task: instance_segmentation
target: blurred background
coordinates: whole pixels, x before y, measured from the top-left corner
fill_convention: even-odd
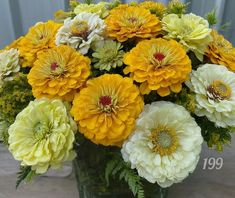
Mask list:
[[[195,172],[182,183],[174,185],[170,190],[168,198],[234,198],[235,196],[235,142],[233,142],[230,147],[225,148],[223,153],[208,149],[206,145],[204,146],[199,164]],[[66,167],[60,172],[50,174],[44,177],[38,177],[30,184],[22,185],[16,192],[15,187],[15,183],[19,165],[12,157],[4,147],[0,143],[0,198],[78,198],[75,180],[71,173],[71,166]],[[29,27],[40,21],[46,21],[53,18],[54,12],[60,9],[68,9],[69,0],[0,0],[0,49],[9,44],[18,37],[26,33]],[[235,0],[184,0],[184,2],[190,2],[189,9],[197,15],[205,16],[205,14],[215,8],[217,12],[219,23],[215,28],[219,29],[229,21],[230,26],[226,31],[222,31],[226,38],[230,40],[235,46],[235,17]],[[223,164],[220,170],[205,168],[205,160],[210,158],[223,158]],[[159,0],[159,2],[167,3],[169,0]],[[127,0],[125,2],[132,2]]]
[[[53,18],[53,13],[59,9],[68,9],[69,0],[0,0],[0,38],[0,49],[7,45],[15,39],[20,36],[26,33],[29,27],[40,21],[46,21]],[[234,7],[235,9],[235,0],[181,0],[184,2],[190,2],[189,10],[201,16],[205,16],[205,14],[215,8],[217,10],[217,14],[219,21],[219,23],[216,28],[220,29],[220,27],[228,22],[230,25],[229,30],[222,32],[225,36],[227,38],[235,44],[235,37],[232,35],[235,35],[235,20],[231,21],[235,16]],[[169,0],[156,0],[167,4]],[[125,2],[130,2],[133,0],[122,0]]]

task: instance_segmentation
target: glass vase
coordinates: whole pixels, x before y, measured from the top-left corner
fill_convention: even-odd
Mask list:
[[[105,168],[108,160],[107,153],[111,151],[106,147],[98,146],[88,141],[84,141],[84,142],[78,145],[77,152],[77,158],[73,161],[74,168],[79,194],[79,198],[135,198],[125,181],[121,181],[118,179],[111,179],[108,187],[104,176],[105,172]],[[151,184],[145,181],[143,184],[145,194],[145,198],[166,198],[167,196],[168,189],[162,188],[156,184]]]

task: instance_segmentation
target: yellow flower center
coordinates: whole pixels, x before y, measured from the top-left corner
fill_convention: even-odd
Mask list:
[[[153,130],[151,134],[151,140],[154,146],[153,149],[153,151],[161,155],[162,156],[170,155],[174,152],[175,152],[178,146],[178,139],[177,135],[175,131],[164,126],[159,126],[158,128]]]
[[[127,27],[132,27],[130,28],[138,27],[138,28],[142,26],[143,24],[143,20],[138,16],[134,16],[131,14],[126,14],[128,15],[124,16],[123,21]]]
[[[231,87],[219,80],[215,80],[217,81],[213,81],[211,85],[207,88],[207,94],[210,99],[217,100],[225,100],[230,98],[231,97],[231,93],[232,93]]]
[[[35,125],[34,130],[35,137],[37,140],[41,140],[47,137],[48,135],[49,133],[50,135],[50,130],[47,124],[43,122],[39,122]]]
[[[99,99],[99,105],[98,103],[99,108],[102,112],[111,113],[111,112],[115,112],[115,107],[117,102],[116,102],[115,98],[112,97],[108,95],[103,95],[105,96],[101,96]]]
[[[89,32],[89,27],[87,22],[85,21],[80,21],[78,20],[76,21],[72,24],[70,28],[71,30],[71,32],[74,36],[81,37],[84,39],[87,39]]]

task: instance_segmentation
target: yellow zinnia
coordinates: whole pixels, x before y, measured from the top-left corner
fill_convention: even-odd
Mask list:
[[[187,80],[188,76],[191,71],[191,62],[184,49],[180,44],[173,40],[168,41],[160,38],[157,39],[145,40],[138,43],[136,47],[134,48],[124,56],[124,63],[128,65],[124,70],[124,74],[131,73],[132,78],[137,82],[141,83],[140,90],[142,94],[148,94],[152,90],[156,90],[160,96],[166,96],[170,94],[170,91],[177,93],[181,91],[182,87],[182,83]]]
[[[138,89],[130,78],[123,78],[122,76],[115,74],[105,74],[101,76],[87,81],[87,87],[81,90],[79,94],[76,95],[72,105],[71,113],[74,117],[75,121],[77,121],[79,126],[79,131],[83,134],[89,139],[93,142],[97,144],[101,144],[106,146],[111,145],[115,145],[120,146],[123,142],[130,134],[134,129],[135,125],[135,121],[142,109],[144,104]]]
[[[32,67],[39,53],[43,51],[51,48],[55,46],[55,36],[57,32],[57,31],[61,26],[61,24],[58,24],[52,21],[49,21],[45,23],[38,23],[34,26],[30,28],[29,32],[22,38],[20,42],[20,46],[19,51],[20,49],[20,54],[23,58],[23,61],[22,66],[25,67]]]
[[[146,9],[150,10],[151,13],[155,14],[159,17],[162,17],[165,13],[167,9],[165,5],[163,3],[159,2],[147,1],[145,1],[141,3],[140,2],[139,6]]]
[[[68,46],[58,46],[40,54],[32,69],[30,71],[28,78],[29,83],[32,87],[33,94],[36,98],[40,98],[44,96],[50,98],[61,98],[69,101],[73,100],[74,93],[83,86],[87,79],[90,74],[90,59],[81,55],[81,54],[72,48]]]
[[[107,27],[107,35],[118,40],[119,42],[123,42],[131,38],[150,38],[154,37],[159,34],[161,28],[159,19],[153,14],[150,13],[150,11],[140,7],[135,6],[121,5],[111,11],[110,14],[105,20]]]
[[[206,55],[212,63],[216,64],[223,65],[229,68],[230,70],[235,71],[235,48],[233,48],[232,44],[221,35],[215,30],[213,30],[211,34],[213,39],[214,40],[210,43],[206,52]]]

